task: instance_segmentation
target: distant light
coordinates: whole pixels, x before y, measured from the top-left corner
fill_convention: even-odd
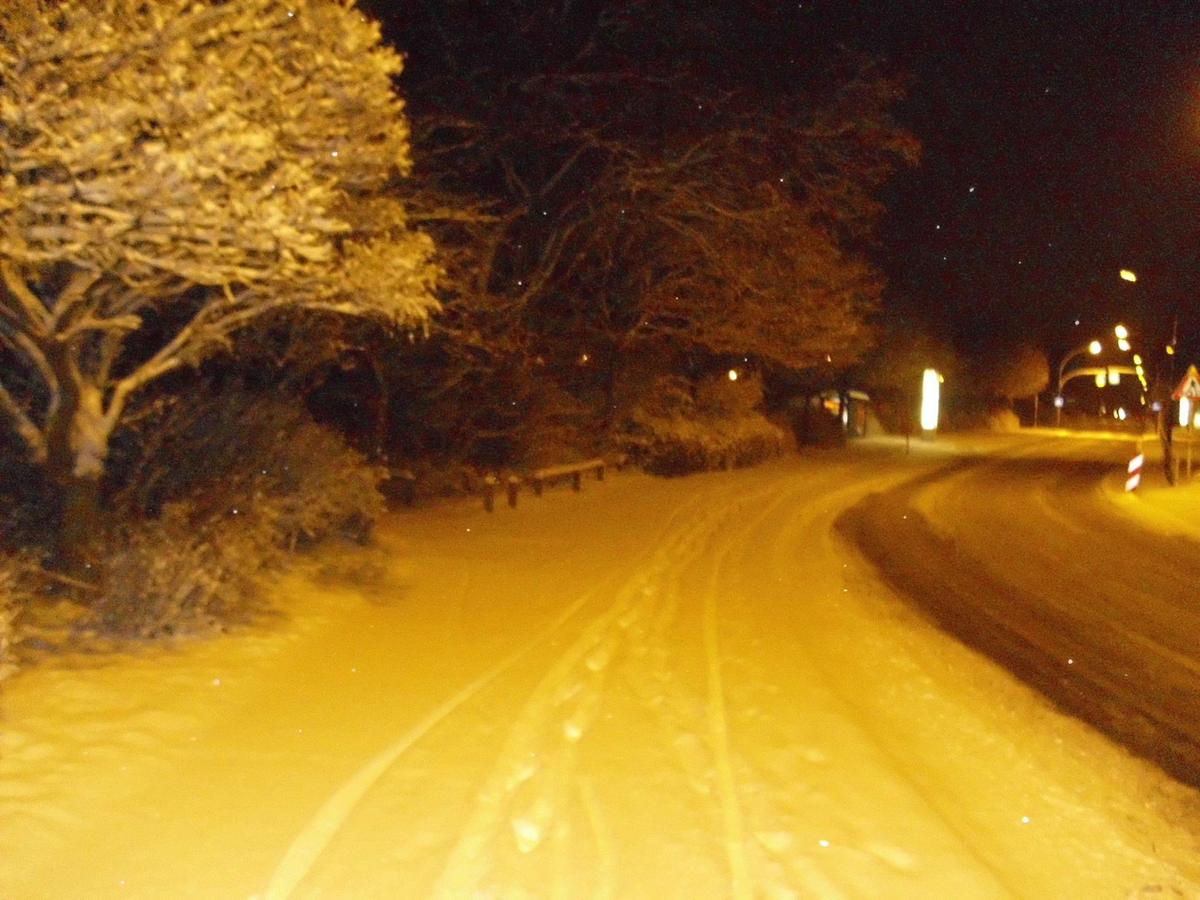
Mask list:
[[[923,388],[920,421],[922,430],[930,432],[934,431],[938,428],[940,393],[940,379],[937,371],[929,367],[923,371]]]
[[[1101,353],[1102,349],[1101,343],[1097,340],[1092,340],[1088,346],[1088,350],[1091,355],[1097,355]]]
[[[1135,272],[1127,269],[1120,269],[1120,278],[1128,282],[1137,282],[1137,276]]]
[[[729,369],[728,372],[728,379],[732,382],[737,381],[739,376],[736,369]]]
[[[1108,370],[1107,376],[1108,384],[1114,386],[1120,384],[1120,373],[1114,370]]]
[[[1053,402],[1054,406],[1059,409],[1063,408],[1065,402],[1062,395],[1056,395]]]
[[[1165,349],[1166,355],[1175,355],[1175,348],[1173,344],[1168,344]]]
[[[1130,342],[1126,339],[1119,339],[1118,342],[1118,348],[1123,352],[1128,352],[1131,348]]]
[[[1132,360],[1135,366],[1141,366],[1143,363],[1143,361],[1139,354],[1133,354]]]
[[[1095,375],[1095,382],[1096,386],[1101,388],[1105,386],[1107,382],[1107,380],[1105,372],[1100,372]]]
[[[1114,417],[1121,421],[1125,421],[1127,418],[1127,411],[1122,407],[1118,407],[1114,412]]]
[[[1187,397],[1182,397],[1179,402],[1179,410],[1178,419],[1180,427],[1186,427],[1190,419],[1191,411],[1191,399]]]
[[[588,352],[584,352],[580,354],[579,360],[581,364],[586,364],[590,359]]]
[[[1122,324],[1119,324],[1114,327],[1114,333],[1117,338],[1121,340],[1128,339],[1129,335],[1128,329]]]

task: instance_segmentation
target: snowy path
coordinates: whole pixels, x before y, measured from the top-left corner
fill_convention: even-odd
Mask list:
[[[199,646],[85,665],[67,661],[19,676],[6,690],[0,755],[0,896],[5,898],[142,897],[712,897],[1200,897],[1195,795],[1053,709],[1011,677],[907,612],[833,533],[834,519],[870,491],[895,487],[939,460],[865,451],[675,481],[631,475],[488,515],[464,504],[399,517],[376,553],[331,555],[321,570],[282,586],[298,611],[293,621]]]

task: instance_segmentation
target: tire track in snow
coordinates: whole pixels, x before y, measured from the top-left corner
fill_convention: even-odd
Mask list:
[[[772,498],[755,516],[751,522],[738,530],[735,537],[728,537],[718,532],[713,537],[724,537],[724,546],[715,554],[707,578],[702,619],[702,630],[707,679],[707,719],[719,790],[725,850],[729,866],[734,900],[751,900],[754,886],[747,857],[744,820],[730,742],[718,614],[722,567],[745,536],[756,529],[791,497],[789,493],[780,493],[776,484],[753,499],[760,502],[764,496]]]
[[[703,600],[699,612],[700,649],[703,655],[703,701],[694,700],[672,677],[670,644],[678,647],[681,641],[669,641],[667,633],[679,611],[678,590],[683,570],[696,560],[684,560],[675,568],[673,589],[666,592],[671,599],[658,614],[654,629],[661,683],[670,702],[655,705],[669,727],[685,739],[698,732],[708,734],[708,773],[694,757],[704,749],[697,742],[675,743],[684,769],[696,773],[696,786],[704,796],[714,796],[718,807],[715,825],[723,835],[721,843],[731,879],[732,898],[747,900],[770,889],[787,896],[762,868],[750,864],[741,791],[747,774],[756,770],[738,751],[730,736],[728,691],[725,677],[719,615],[723,576],[728,572],[730,556],[752,543],[764,522],[803,493],[808,500],[814,492],[824,500],[827,489],[823,485],[815,490],[810,480],[783,487],[776,481],[730,504],[721,520],[709,531],[701,555],[708,560],[701,583]],[[813,876],[806,885],[831,900],[839,896],[827,880]],[[733,526],[726,522],[748,509],[755,510],[749,517]],[[836,471],[827,477],[835,481],[841,476]],[[856,497],[861,489],[851,490]]]
[[[773,779],[737,750],[736,742],[729,734],[727,690],[721,672],[717,601],[721,594],[721,571],[728,568],[735,578],[747,563],[742,561],[729,568],[729,558],[736,552],[765,545],[771,546],[772,569],[785,571],[796,564],[790,553],[815,533],[823,544],[828,545],[834,519],[867,493],[894,485],[898,478],[892,474],[848,487],[830,489],[823,485],[814,493],[811,485],[798,485],[775,495],[765,509],[735,531],[734,535],[716,554],[709,576],[703,625],[708,660],[710,727],[726,830],[726,845],[734,878],[734,898],[765,896],[796,897],[795,887],[807,895],[838,900],[858,893],[846,893],[826,875],[818,861],[800,852],[783,823],[787,819],[769,786]],[[813,658],[808,660],[829,698],[844,711],[843,718],[864,737],[895,774],[947,828],[996,883],[1008,894],[1019,895],[973,844],[969,835],[903,769],[902,762],[868,726],[857,708]],[[866,849],[842,847],[865,861],[882,862],[903,872],[912,865],[906,854],[892,847],[871,845]],[[790,515],[781,528],[763,528],[768,519],[788,503],[803,504],[801,513]],[[738,801],[740,791],[753,785],[759,788],[753,814]],[[755,861],[749,855],[746,834],[752,830],[767,858]],[[787,874],[785,884],[771,870],[771,859]],[[837,558],[832,550],[823,556]]]
[[[564,627],[603,591],[604,585],[598,585],[575,599],[547,626],[532,639],[463,687],[358,770],[333,793],[292,841],[259,897],[263,900],[287,900],[312,870],[323,853],[373,786],[421,740],[537,649],[542,648],[554,634]],[[661,533],[669,534],[680,519],[692,514],[693,501],[674,512]],[[651,558],[655,555],[652,549],[644,555]],[[660,540],[652,542],[651,547],[660,544]]]
[[[871,715],[863,710],[842,687],[838,679],[827,670],[825,661],[813,656],[808,661],[830,697],[845,710],[845,717],[888,764],[892,774],[906,786],[947,830],[1000,888],[1011,896],[1022,896],[1021,892],[995,864],[967,826],[963,824],[953,810],[960,806],[956,798],[945,800],[936,797],[910,773],[921,762],[902,758],[893,747],[871,724]],[[844,490],[829,496],[837,499],[836,511],[822,514],[822,538],[831,553],[861,560],[860,566],[871,567],[847,538],[836,533],[840,519],[864,493],[860,490]],[[788,534],[797,531],[802,524],[810,530],[817,515],[796,520],[793,526],[778,533],[776,538],[775,559],[781,561],[790,542],[785,540]]]
[[[715,514],[709,509],[697,510],[699,499],[675,516],[666,532],[670,537],[658,540],[647,563],[635,567],[635,573],[616,593],[616,600],[584,629],[583,634],[559,655],[516,718],[496,765],[479,794],[480,798],[444,868],[432,895],[449,900],[476,895],[494,861],[488,850],[510,828],[520,853],[534,853],[554,823],[550,820],[565,807],[562,793],[541,794],[525,814],[513,817],[511,808],[518,789],[540,773],[518,771],[546,740],[566,740],[573,744],[582,739],[603,698],[604,678],[614,657],[642,626],[640,621],[654,614],[661,592],[654,587],[682,559],[692,559],[704,550],[702,540],[711,530]],[[557,736],[550,726],[564,700],[578,704],[573,714],[565,719]],[[675,522],[684,515],[697,520],[680,530]],[[602,872],[602,878],[609,880],[614,874]]]

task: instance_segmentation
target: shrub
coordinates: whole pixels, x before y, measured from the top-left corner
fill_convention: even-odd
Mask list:
[[[357,534],[369,527],[383,510],[383,499],[377,488],[386,471],[370,464],[330,429],[316,423],[301,407],[287,399],[239,391],[216,394],[194,405],[176,405],[157,421],[141,428],[141,447],[127,464],[126,485],[114,504],[126,520],[158,516],[170,503],[187,503],[191,520],[202,522],[214,516],[237,516],[253,508],[260,523],[271,531],[276,541],[289,548],[319,540],[336,529]]]
[[[548,381],[531,396],[528,413],[514,435],[514,464],[532,468],[589,458],[596,455],[599,449],[595,426],[595,412],[566,390]]]
[[[123,528],[107,561],[102,596],[94,604],[87,624],[114,633],[144,638],[214,630],[228,622],[248,618],[255,609],[259,576],[279,567],[285,552],[270,524],[257,509],[239,509],[237,515],[197,518],[195,508],[186,502],[169,504],[159,518]]]
[[[303,410],[283,399],[238,391],[215,396],[188,407],[178,406],[143,426],[142,445],[122,462],[127,484],[114,501],[119,514],[110,542],[101,599],[93,604],[92,623],[112,632],[149,636],[206,629],[253,612],[259,577],[282,566],[287,551],[317,542],[333,532],[363,540],[385,505],[377,486],[385,473],[348,447],[334,432],[315,423]]]
[[[619,445],[652,474],[679,475],[711,469],[750,466],[779,454],[785,446],[785,434],[754,408],[762,396],[761,382],[748,378],[745,384],[712,378],[700,383],[693,392],[689,383],[676,375],[658,378],[651,390],[629,416],[617,438]]]
[[[48,547],[52,546],[55,515],[46,513],[55,508],[56,502],[53,493],[39,468],[31,465],[19,449],[5,442],[0,435],[0,551],[14,552],[29,547]]]

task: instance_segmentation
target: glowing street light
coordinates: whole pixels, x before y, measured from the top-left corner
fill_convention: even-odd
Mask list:
[[[738,381],[739,375],[736,369],[729,369],[727,374],[730,381]]]
[[[1129,331],[1123,324],[1119,324],[1114,327],[1114,335],[1120,340],[1127,340],[1129,337]]]
[[[941,378],[936,370],[927,367],[923,373],[921,410],[920,411],[920,424],[923,432],[930,433],[934,432],[938,428],[940,396],[940,386]]]
[[[1121,279],[1128,282],[1133,283],[1138,281],[1136,273],[1128,269],[1121,269],[1119,273]]]

